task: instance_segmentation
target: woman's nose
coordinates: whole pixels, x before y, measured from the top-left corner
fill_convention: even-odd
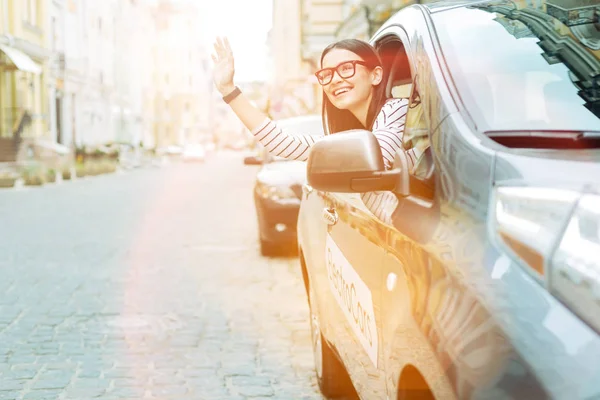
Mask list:
[[[337,71],[334,71],[332,79],[331,84],[333,84],[337,82],[343,81],[343,80]]]

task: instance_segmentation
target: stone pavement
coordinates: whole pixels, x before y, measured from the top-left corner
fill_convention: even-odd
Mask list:
[[[316,384],[310,340],[308,308],[296,257],[266,259],[259,256],[255,213],[251,191],[256,168],[242,165],[242,154],[213,154],[204,165],[171,165],[161,169],[143,169],[38,188],[0,190],[0,399],[292,399],[321,399]]]

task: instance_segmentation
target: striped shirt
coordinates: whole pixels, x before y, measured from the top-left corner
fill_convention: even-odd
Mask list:
[[[394,162],[395,154],[402,149],[402,140],[405,121],[408,108],[408,100],[401,98],[394,98],[386,101],[376,118],[373,127],[373,132],[380,145],[384,163],[386,169],[392,169]],[[306,135],[288,135],[273,121],[268,118],[251,132],[258,141],[273,155],[289,159],[304,161],[308,159],[310,147],[324,136]],[[391,192],[369,192],[361,195],[366,207],[375,215],[383,221],[389,223],[391,222],[391,215],[397,204],[397,197]],[[413,151],[409,150],[407,154],[410,162],[414,165],[416,157]]]

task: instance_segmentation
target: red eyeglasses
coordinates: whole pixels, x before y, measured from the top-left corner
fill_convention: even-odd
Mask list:
[[[365,66],[367,65],[364,61],[358,60],[352,60],[343,62],[332,68],[324,68],[316,72],[315,75],[321,85],[325,85],[329,84],[332,80],[335,72],[337,72],[340,77],[344,79],[350,78],[355,75],[356,71],[356,64]]]

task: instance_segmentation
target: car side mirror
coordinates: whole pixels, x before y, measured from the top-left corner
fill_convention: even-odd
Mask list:
[[[319,140],[311,147],[307,165],[307,180],[309,185],[318,190],[329,192],[354,193],[395,190],[401,195],[408,194],[409,187],[408,160],[406,155],[402,152],[396,156],[396,164],[401,168],[395,168],[386,172],[379,142],[372,132],[365,130],[352,130],[326,136]]]
[[[259,158],[255,156],[248,156],[244,158],[244,165],[260,165],[263,163],[262,159]]]

